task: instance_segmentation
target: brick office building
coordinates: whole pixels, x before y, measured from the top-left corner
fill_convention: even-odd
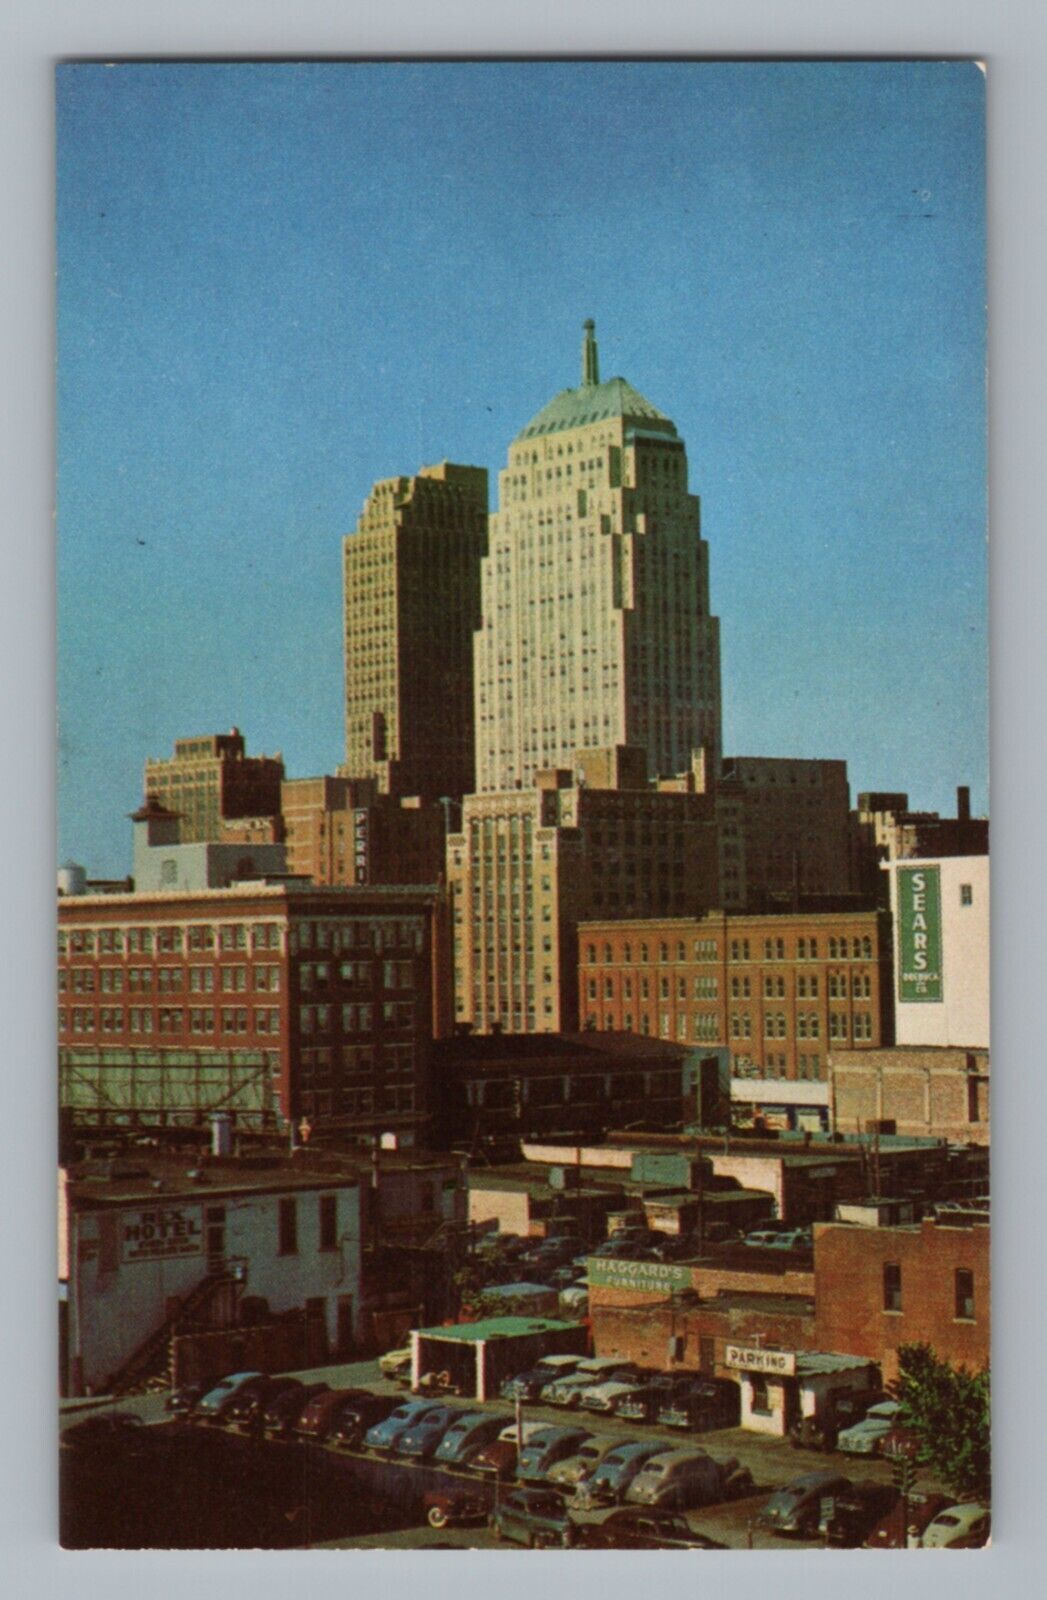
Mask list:
[[[443,462],[409,477],[393,477],[374,484],[354,531],[344,541],[344,612],[346,769],[349,776],[373,776],[384,793],[459,798],[474,787],[473,635],[481,620],[480,567],[487,548],[487,469]]]
[[[176,739],[173,758],[149,758],[145,764],[143,791],[179,816],[179,842],[217,841],[225,837],[222,824],[230,819],[254,819],[253,828],[259,829],[259,819],[273,819],[280,814],[280,786],[285,774],[281,755],[247,757],[243,735],[235,726],[227,733]],[[230,843],[242,837],[242,829],[234,830]]]
[[[869,1051],[833,1050],[828,1057],[831,1124],[846,1131],[878,1125],[891,1127],[896,1133],[947,1139],[953,1143],[988,1144],[990,1124],[989,1097],[990,1060],[988,1051],[929,1046],[911,1046]]]
[[[266,1127],[307,1118],[319,1132],[330,1127],[350,1135],[393,1132],[409,1143],[427,1118],[430,1044],[441,1017],[440,910],[436,893],[413,889],[328,890],[268,884],[249,884],[191,894],[69,896],[59,902],[58,1026],[63,1107],[76,1123],[143,1126],[200,1122],[210,1109],[242,1111],[246,1126]]]
[[[308,876],[314,883],[328,885],[436,884],[444,873],[445,815],[441,805],[380,793],[377,779],[328,776],[286,780],[280,790],[289,872]]]
[[[636,1030],[674,1041],[727,1046],[731,1051],[732,1099],[760,1106],[787,1102],[794,1114],[805,1108],[823,1120],[827,1106],[826,1055],[830,1048],[875,1049],[892,1041],[891,918],[881,911],[849,911],[760,915],[711,912],[699,917],[582,922],[578,930],[579,1003],[583,1025],[602,1030]]]
[[[590,915],[668,916],[717,902],[716,832],[710,800],[685,779],[655,786],[646,780],[646,756],[642,749],[619,746],[575,751],[575,768],[542,771],[533,789],[468,796],[464,802],[461,831],[448,836],[448,877],[454,925],[455,1002],[457,1019],[485,1032],[499,1026],[514,1033],[569,1031],[577,1026],[577,924]]]
[[[988,1365],[990,1354],[990,1230],[986,1221],[945,1222],[926,1219],[918,1225],[895,1227],[866,1227],[843,1224],[815,1226],[815,1288],[817,1337],[823,1348],[845,1350],[870,1357],[881,1365],[886,1382],[898,1375],[897,1348],[908,1343],[927,1342],[941,1358],[979,1371]]]

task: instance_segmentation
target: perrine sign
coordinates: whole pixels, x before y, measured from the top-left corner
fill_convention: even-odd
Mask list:
[[[151,1208],[123,1215],[123,1261],[130,1262],[197,1255],[202,1252],[203,1245],[201,1212],[199,1207],[168,1207]]]
[[[897,902],[899,937],[899,1000],[903,1002],[943,1001],[940,870],[937,866],[897,868]]]

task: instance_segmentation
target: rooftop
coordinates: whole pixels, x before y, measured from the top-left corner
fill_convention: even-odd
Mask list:
[[[462,1035],[433,1041],[433,1063],[460,1062],[495,1068],[504,1062],[524,1060],[554,1062],[566,1058],[587,1058],[603,1066],[607,1057],[631,1057],[638,1061],[659,1058],[668,1066],[677,1064],[692,1052],[691,1046],[626,1032],[602,1033],[594,1030],[576,1033]]]
[[[676,429],[672,422],[622,377],[615,377],[600,383],[594,324],[589,319],[585,325],[582,365],[582,384],[577,388],[569,388],[559,392],[517,435],[517,441],[619,418],[636,421],[644,425],[642,431],[665,435],[669,439],[676,439]]]
[[[498,1338],[522,1338],[544,1333],[566,1331],[577,1328],[577,1324],[558,1320],[509,1316],[485,1319],[478,1322],[415,1330],[421,1337],[460,1342],[476,1343]]]

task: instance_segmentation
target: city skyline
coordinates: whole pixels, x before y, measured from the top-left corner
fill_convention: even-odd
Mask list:
[[[982,76],[970,63],[735,64],[510,63],[484,65],[75,67],[58,69],[60,848],[100,874],[124,872],[145,757],[165,754],[175,737],[240,725],[252,751],[282,749],[290,776],[335,770],[342,740],[340,546],[374,482],[446,458],[499,471],[510,439],[558,391],[576,381],[579,324],[595,316],[605,375],[622,375],[678,423],[710,550],[711,609],[722,619],[725,752],[847,759],[852,789],[908,789],[913,805],[948,811],[958,782],[987,810]]]

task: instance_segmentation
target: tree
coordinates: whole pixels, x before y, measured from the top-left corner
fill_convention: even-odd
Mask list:
[[[989,1501],[991,1486],[990,1425],[990,1371],[973,1372],[940,1359],[928,1344],[909,1344],[899,1348],[899,1377],[893,1388],[900,1405],[897,1422],[912,1433],[916,1440],[915,1462],[928,1468],[955,1495]]]

